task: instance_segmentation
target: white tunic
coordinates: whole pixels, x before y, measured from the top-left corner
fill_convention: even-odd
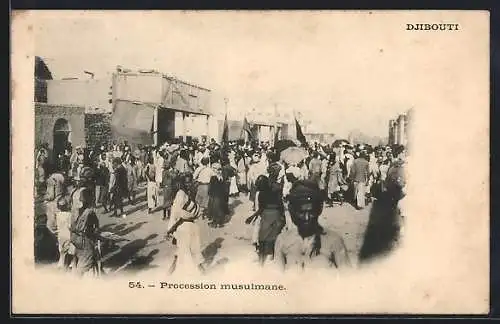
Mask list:
[[[176,240],[176,249],[175,254],[176,258],[175,272],[178,272],[184,275],[189,274],[194,274],[199,273],[198,266],[203,262],[203,257],[201,252],[200,231],[199,226],[196,221],[182,223],[173,234]],[[190,219],[194,216],[182,208],[188,202],[189,198],[183,190],[179,190],[177,193],[173,203],[171,217],[168,226],[168,230],[176,224],[179,219]]]

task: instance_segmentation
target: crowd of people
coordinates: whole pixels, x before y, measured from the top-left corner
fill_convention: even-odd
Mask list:
[[[317,220],[325,204],[330,207],[347,202],[359,209],[365,208],[370,201],[388,196],[396,202],[403,197],[405,185],[404,169],[405,151],[404,146],[386,146],[354,145],[347,143],[325,145],[316,143],[302,145],[306,157],[296,164],[283,159],[280,153],[287,148],[265,142],[234,141],[227,143],[206,140],[185,142],[179,140],[157,146],[138,146],[133,148],[125,141],[119,144],[97,145],[93,148],[69,147],[54,155],[46,143],[36,151],[36,175],[35,184],[37,197],[45,204],[46,227],[57,239],[60,258],[59,267],[72,267],[81,275],[95,269],[97,256],[95,248],[99,235],[99,219],[97,211],[99,207],[111,217],[125,217],[124,204],[137,204],[138,187],[145,186],[148,212],[153,217],[160,210],[166,223],[165,232],[178,246],[172,269],[191,268],[204,271],[197,221],[202,219],[215,228],[224,226],[230,214],[229,197],[246,196],[253,204],[253,213],[245,222],[254,226],[253,242],[261,264],[274,260],[286,268],[294,264],[302,267],[316,256],[330,265],[339,267],[349,262],[342,236],[321,228]]]

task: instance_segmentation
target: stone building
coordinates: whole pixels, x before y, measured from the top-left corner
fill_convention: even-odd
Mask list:
[[[108,78],[96,79],[92,78],[86,79],[73,78],[59,79],[54,79],[47,81],[47,102],[52,105],[63,106],[67,105],[76,106],[80,106],[85,108],[84,128],[85,136],[85,144],[89,147],[106,144],[112,142],[111,119],[113,109],[112,98],[112,80],[109,76]]]
[[[43,59],[39,57],[35,57],[34,81],[35,81],[34,97],[35,107],[35,147],[46,142],[55,155],[62,153],[67,145],[69,144],[73,147],[86,144],[85,123],[85,107],[81,105],[69,104],[68,103],[62,104],[49,103],[49,91],[50,85],[53,80],[52,74],[48,66]]]
[[[80,79],[76,78],[57,80],[50,80],[47,84],[47,102],[54,105],[76,105],[85,107],[85,128],[87,145],[91,146],[126,140],[132,145],[161,143],[176,138],[200,138],[208,135],[209,103],[210,90],[191,84],[168,75],[153,71],[132,71],[117,67],[116,71],[101,79]]]
[[[111,126],[112,114],[110,113],[86,113],[85,116],[85,124],[84,122],[86,144],[89,148],[93,148],[97,145],[99,146],[109,144],[113,139]]]
[[[86,145],[85,128],[85,107],[81,106],[63,105],[56,105],[44,103],[35,103],[35,145],[37,146],[43,143],[48,143],[55,156],[60,153],[63,153],[68,143],[73,147]]]

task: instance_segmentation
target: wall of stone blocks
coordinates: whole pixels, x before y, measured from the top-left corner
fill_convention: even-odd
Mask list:
[[[70,130],[69,140],[73,146],[84,145],[85,141],[84,125],[85,113],[84,115],[85,108],[72,106],[58,106],[35,103],[35,145],[47,142],[51,148],[53,145],[54,127],[57,120],[60,119],[64,119],[68,122]]]
[[[100,114],[85,114],[85,138],[87,147],[92,148],[98,145],[106,145],[112,142],[112,138],[111,121],[112,115],[109,113],[104,113]]]

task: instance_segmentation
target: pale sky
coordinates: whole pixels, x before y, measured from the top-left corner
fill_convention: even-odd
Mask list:
[[[96,78],[104,77],[120,65],[126,68],[156,69],[161,72],[173,74],[182,79],[213,90],[212,105],[223,109],[223,97],[229,98],[229,111],[246,111],[254,107],[272,110],[275,102],[280,110],[291,112],[295,109],[318,125],[318,130],[329,131],[345,137],[351,129],[358,129],[371,136],[387,136],[388,120],[412,107],[415,85],[411,76],[417,68],[408,55],[410,40],[399,36],[402,31],[399,25],[384,23],[384,14],[328,12],[196,12],[70,12],[38,12],[38,23],[35,27],[36,54],[45,59],[55,78],[72,77],[85,77],[83,70],[93,71]]]

